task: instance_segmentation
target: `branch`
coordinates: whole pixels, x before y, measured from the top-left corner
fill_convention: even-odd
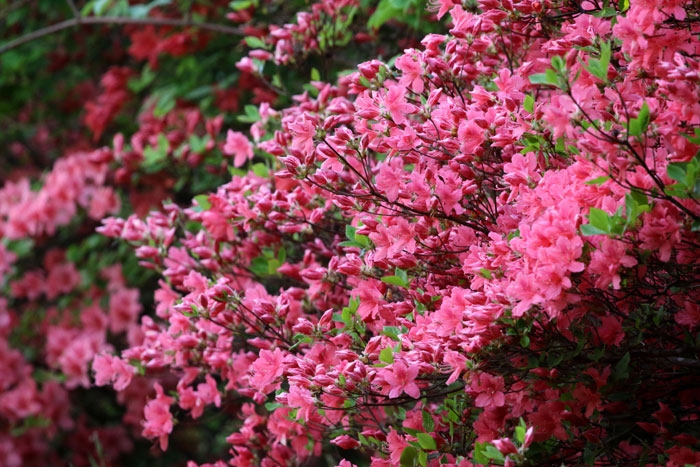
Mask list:
[[[26,43],[61,31],[67,29],[81,25],[144,25],[182,27],[192,27],[230,35],[244,35],[243,31],[239,28],[216,23],[196,22],[185,19],[155,18],[143,18],[111,17],[108,16],[104,17],[78,17],[66,20],[40,29],[10,41],[0,47],[0,55],[8,51],[18,47]]]
[[[10,13],[15,10],[24,6],[33,1],[31,0],[18,0],[0,9],[0,18],[4,18]]]

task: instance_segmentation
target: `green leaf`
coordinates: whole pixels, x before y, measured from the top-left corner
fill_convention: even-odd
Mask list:
[[[553,69],[557,71],[563,71],[565,68],[565,63],[561,56],[556,55],[551,58],[551,64]]]
[[[402,8],[396,8],[391,0],[381,0],[377,6],[376,10],[369,19],[367,25],[371,29],[378,29],[385,23],[391,19],[401,17]]]
[[[650,122],[650,111],[648,106],[646,102],[644,102],[641,108],[637,118],[640,122],[640,126],[642,130],[642,133],[646,131]]]
[[[636,191],[632,191],[625,194],[625,213],[626,219],[625,226],[635,225],[637,219],[641,213],[650,211],[650,209],[647,196],[640,192]]]
[[[389,276],[381,277],[381,281],[385,283],[402,287],[407,287],[407,285],[404,280],[400,277],[393,275]]]
[[[594,178],[596,179],[589,180],[584,183],[587,185],[595,185],[599,186],[603,184],[606,181],[610,179],[610,177],[608,176],[601,176],[599,177]]]
[[[425,431],[429,433],[434,431],[435,425],[435,423],[433,417],[425,410],[423,410],[422,415],[423,423],[423,427]]]
[[[648,126],[650,122],[650,111],[648,106],[646,102],[644,102],[639,112],[637,117],[630,120],[629,125],[628,131],[629,135],[634,136],[640,136],[647,131]]]
[[[146,146],[143,153],[144,157],[144,167],[151,169],[159,169],[158,164],[162,162],[167,158],[167,154],[169,150],[169,143],[165,135],[159,133],[157,140],[157,147]]]
[[[18,258],[25,256],[31,253],[34,247],[34,240],[26,238],[25,239],[13,240],[3,239],[3,243],[5,243],[5,247],[10,251],[14,253]]]
[[[610,233],[611,229],[611,222],[610,217],[608,213],[602,210],[595,208],[590,208],[589,213],[589,224],[599,230],[605,233]]]
[[[362,246],[366,248],[369,247],[369,237],[365,235],[361,234],[355,234],[355,241]]]
[[[535,84],[549,84],[547,77],[547,75],[543,73],[537,73],[539,74],[534,74],[529,76],[529,79],[530,83]]]
[[[407,271],[397,267],[395,270],[395,275],[402,279],[406,285],[406,287],[407,287],[409,283]]]
[[[589,224],[584,224],[580,226],[581,233],[585,236],[590,236],[599,235],[603,234],[606,235],[609,233],[605,231],[603,231]]]
[[[415,466],[418,454],[418,450],[412,446],[406,446],[403,451],[400,458],[400,467],[413,467]]]
[[[246,105],[244,108],[245,115],[240,115],[237,117],[238,121],[245,123],[253,123],[261,120],[261,116],[257,107],[253,105]]]
[[[532,84],[545,84],[561,88],[563,87],[563,83],[560,77],[555,70],[551,69],[547,69],[544,73],[530,75],[529,79]]]
[[[391,347],[387,347],[380,351],[379,357],[380,361],[381,361],[388,364],[394,363],[393,350]]]
[[[489,465],[489,458],[485,454],[485,447],[484,443],[475,442],[475,447],[473,451],[473,457],[474,461],[478,464],[485,465]]]
[[[479,272],[479,275],[488,280],[492,279],[493,276],[491,271],[485,268],[481,268]]]
[[[128,89],[135,93],[139,93],[151,84],[154,80],[157,74],[151,69],[149,65],[145,65],[141,74],[138,78],[131,78],[127,83]]]
[[[250,48],[258,49],[262,49],[266,47],[266,46],[265,42],[261,39],[257,37],[253,36],[248,36],[244,38],[246,43]]]
[[[495,446],[490,444],[486,444],[484,451],[485,456],[496,461],[496,462],[501,463],[504,461],[504,456]]]
[[[603,80],[607,82],[607,71],[609,67],[611,56],[611,46],[609,41],[601,42],[601,48],[600,67],[605,73]]]
[[[197,203],[200,208],[204,211],[210,209],[211,205],[209,201],[208,200],[208,195],[204,194],[200,195],[198,195],[194,197],[194,199]]]
[[[382,334],[392,338],[393,340],[397,341],[401,340],[399,338],[401,331],[398,327],[392,326],[384,326],[382,332]]]
[[[273,402],[266,402],[264,406],[266,410],[271,411],[273,411],[278,408],[283,407],[284,407],[284,405],[279,403]]]
[[[209,140],[209,135],[205,135],[204,137],[199,137],[194,134],[190,135],[188,143],[191,151],[194,153],[199,154],[203,153],[206,149],[207,144]]]
[[[603,9],[595,11],[592,15],[592,16],[600,18],[605,18],[617,16],[618,12],[617,11],[614,7],[604,7]]]
[[[430,435],[426,433],[417,433],[416,436],[421,447],[426,450],[437,450],[437,444],[434,438]]]
[[[685,199],[689,198],[688,192],[685,186],[680,184],[667,185],[669,186],[664,187],[664,193],[670,196],[679,197],[677,198]]]
[[[700,128],[695,128],[694,131],[694,135],[684,134],[682,134],[682,136],[692,143],[696,145],[700,145]]]
[[[428,455],[429,454],[425,451],[420,450],[418,454],[418,462],[421,467],[427,467]]]
[[[236,0],[231,2],[230,2],[229,6],[234,10],[236,11],[240,11],[249,8],[254,3],[253,0]]]
[[[685,186],[686,186],[686,175],[689,164],[681,162],[682,163],[669,163],[666,169],[667,174],[669,178],[676,181]]]
[[[627,378],[629,374],[630,353],[628,351],[618,362],[615,367],[614,374],[616,380],[623,380]]]
[[[516,439],[521,445],[524,441],[526,435],[527,427],[522,417],[521,416],[518,426],[516,426],[515,431]]]
[[[266,178],[269,177],[269,170],[267,166],[263,163],[257,163],[252,166],[252,170],[254,174],[260,177]]]
[[[592,352],[586,353],[586,357],[593,361],[598,361],[602,358],[606,351],[606,346],[604,345],[602,346],[597,348]]]
[[[523,108],[532,115],[534,112],[534,106],[535,102],[533,97],[529,94],[525,96],[523,103]]]
[[[311,81],[320,81],[321,79],[319,71],[315,68],[312,68],[311,71]]]
[[[93,11],[96,16],[98,16],[103,15],[112,2],[112,0],[95,0],[93,4]]]

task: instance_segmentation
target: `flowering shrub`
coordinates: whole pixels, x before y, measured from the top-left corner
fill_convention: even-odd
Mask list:
[[[700,74],[700,10],[692,1],[557,2],[494,0],[382,1],[369,8],[362,2],[324,0],[310,6],[285,25],[257,26],[262,1],[232,1],[228,19],[246,24],[248,48],[235,59],[240,81],[253,83],[251,102],[235,120],[212,114],[172,86],[147,99],[129,139],[119,132],[110,147],[63,156],[34,190],[27,178],[7,183],[0,193],[0,268],[9,297],[0,304],[3,383],[0,399],[0,459],[12,466],[38,458],[107,463],[138,456],[138,434],[155,444],[149,455],[160,460],[194,458],[190,465],[293,466],[312,462],[330,466],[545,465],[700,465],[700,296],[697,290],[700,259]],[[84,122],[98,140],[122,110],[125,97],[147,87],[162,52],[181,57],[205,47],[207,37],[173,39],[170,30],[142,28],[131,33],[130,55],[151,64],[137,79],[134,69],[111,68],[101,80],[101,94],[86,104]],[[72,419],[68,410],[88,413],[89,404],[66,402],[78,389],[106,400],[105,385],[115,390],[124,425]],[[320,63],[296,96],[287,97],[302,64],[374,42],[376,49],[348,75],[339,63]],[[197,430],[221,436],[217,452],[187,451],[179,441]],[[396,57],[386,59],[387,34],[407,34]],[[219,110],[235,115],[235,88]],[[92,451],[69,444],[91,436]],[[113,257],[95,250],[111,247]]]

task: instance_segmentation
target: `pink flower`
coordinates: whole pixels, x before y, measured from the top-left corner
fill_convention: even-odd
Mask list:
[[[428,11],[437,11],[436,15],[438,20],[440,19],[455,6],[454,0],[431,0],[430,5],[429,3]]]
[[[414,92],[419,94],[423,92],[424,88],[423,75],[423,69],[420,61],[415,60],[413,54],[407,53],[398,58],[395,62],[395,67],[403,72],[399,84],[411,89]]]
[[[358,284],[360,304],[357,311],[361,318],[366,321],[375,319],[383,302],[383,294],[379,289],[380,285],[377,281],[371,280],[369,281],[363,281]]]
[[[139,300],[139,294],[137,289],[130,289],[124,288],[118,290],[111,295],[109,302],[109,320],[110,330],[115,333],[126,331],[133,324],[135,324],[142,307]]]
[[[135,368],[118,357],[107,354],[100,354],[95,357],[91,366],[95,372],[95,384],[99,386],[103,386],[111,383],[116,391],[121,391],[128,387],[131,382],[132,378],[135,373]]]
[[[288,124],[289,131],[293,136],[291,147],[301,152],[306,156],[308,156],[312,154],[314,150],[314,140],[316,133],[315,121],[308,115],[305,114],[298,117],[292,122]]]
[[[274,351],[265,350],[261,350],[258,358],[251,366],[251,373],[252,375],[250,380],[251,386],[265,393],[271,392],[274,388],[273,382],[284,372],[284,368],[283,364],[284,358],[284,353],[277,347]]]
[[[71,291],[78,285],[80,284],[81,278],[80,274],[74,264],[69,262],[68,262],[52,266],[47,279],[46,290],[46,296],[50,299],[54,299],[60,295]]]
[[[495,376],[485,373],[480,373],[477,384],[472,383],[471,389],[478,394],[474,403],[476,407],[502,407],[505,403],[505,394],[503,393],[504,385],[504,379],[500,376]]]
[[[395,466],[400,464],[400,459],[404,449],[409,445],[405,438],[392,428],[387,437],[387,441],[391,464]]]
[[[416,107],[406,102],[405,95],[405,88],[402,86],[395,83],[387,83],[386,85],[388,89],[383,99],[383,106],[390,115],[392,120],[398,125],[407,123],[406,115],[414,112]]]
[[[533,425],[534,429],[534,435],[531,439],[537,442],[547,441],[553,435],[558,439],[563,441],[570,438],[562,424],[563,418],[562,416],[565,409],[565,404],[560,401],[549,401],[540,405],[537,412],[530,414],[529,419],[529,424]],[[526,443],[528,440],[526,435]]]
[[[310,420],[311,414],[315,412],[316,408],[315,404],[315,400],[308,389],[295,385],[291,387],[289,392],[286,396],[286,402],[290,407],[299,409],[297,413],[297,418],[306,421]]]
[[[170,412],[170,406],[175,400],[171,397],[164,395],[163,389],[159,383],[155,383],[154,387],[157,394],[156,398],[148,402],[144,409],[145,422],[142,435],[148,438],[155,438],[159,439],[161,450],[166,451],[168,443],[168,437],[173,428],[173,423],[172,416]]]
[[[618,319],[612,316],[606,316],[600,317],[601,325],[596,328],[596,333],[602,342],[608,345],[612,345],[619,346],[625,336],[621,323]]]
[[[401,361],[396,361],[391,365],[383,369],[382,374],[384,380],[388,383],[391,388],[389,394],[389,398],[398,398],[404,392],[414,398],[420,397],[420,390],[415,380],[419,372],[419,368],[416,364],[408,366]]]
[[[254,155],[253,148],[248,139],[243,133],[236,131],[228,130],[227,135],[226,142],[223,148],[223,153],[228,156],[234,156],[234,167],[240,167],[244,165],[246,161],[252,159]]]
[[[447,351],[443,359],[444,363],[452,366],[452,372],[449,377],[445,384],[449,385],[456,381],[459,377],[462,371],[464,371],[466,367],[466,362],[467,360],[465,356],[457,352],[453,351]]]
[[[576,110],[575,104],[566,96],[554,95],[551,99],[549,105],[545,107],[544,118],[553,128],[553,138],[556,139],[565,135],[567,130],[571,131],[570,128],[573,128],[570,123],[572,117]]]
[[[475,153],[476,149],[480,147],[484,140],[484,130],[472,120],[465,120],[459,125],[458,132],[458,136],[460,144],[460,151],[467,155],[471,155]]]
[[[88,211],[90,217],[94,219],[99,220],[110,214],[114,214],[118,212],[121,206],[121,202],[119,197],[111,187],[102,187],[97,189],[90,200]]]

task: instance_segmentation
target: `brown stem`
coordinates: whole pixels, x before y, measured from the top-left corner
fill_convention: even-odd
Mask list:
[[[244,35],[243,31],[239,28],[229,26],[221,24],[204,22],[197,22],[186,19],[162,18],[139,18],[117,17],[104,16],[106,17],[77,17],[62,21],[19,37],[6,43],[0,47],[0,55],[31,41],[71,28],[81,25],[144,25],[182,27],[192,27],[207,30],[224,34],[239,35]]]

